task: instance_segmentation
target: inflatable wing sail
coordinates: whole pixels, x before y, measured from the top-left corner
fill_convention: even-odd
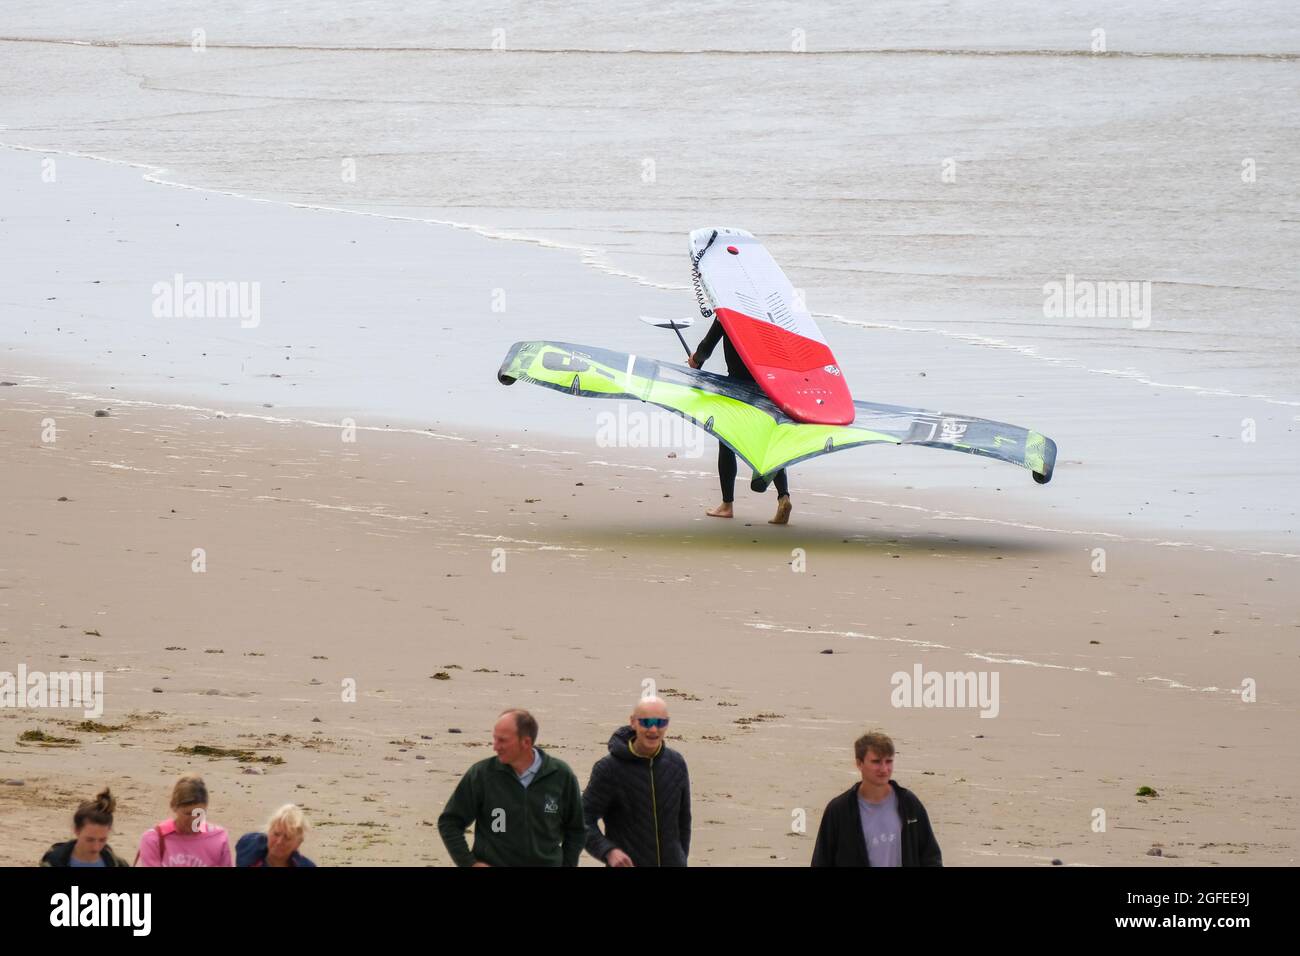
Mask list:
[[[757,387],[710,373],[634,355],[566,342],[516,342],[510,349],[497,375],[506,386],[522,380],[581,397],[631,399],[651,403],[686,418],[726,444],[754,470],[756,480],[765,481],[782,468],[817,456],[866,444],[918,445],[946,449],[997,459],[1027,468],[1039,484],[1050,481],[1057,451],[1052,439],[1021,427],[967,416],[858,401],[853,425],[800,424],[787,416]]]

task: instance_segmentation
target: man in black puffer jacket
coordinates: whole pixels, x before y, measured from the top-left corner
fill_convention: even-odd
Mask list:
[[[640,699],[627,726],[621,727],[609,738],[609,755],[595,763],[582,799],[587,833],[586,850],[610,866],[686,866],[689,849],[691,817],[688,769],[683,756],[666,746],[667,705],[656,696]],[[603,818],[605,829],[603,834],[596,823]]]

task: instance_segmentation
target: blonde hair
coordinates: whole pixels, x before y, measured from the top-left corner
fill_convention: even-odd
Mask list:
[[[191,773],[183,775],[178,779],[173,789],[170,806],[174,808],[196,805],[205,805],[209,802],[206,784],[200,775]]]
[[[309,829],[309,824],[301,808],[291,803],[282,806],[273,813],[267,823],[266,828],[267,834],[278,826],[288,834],[297,835],[305,837]]]

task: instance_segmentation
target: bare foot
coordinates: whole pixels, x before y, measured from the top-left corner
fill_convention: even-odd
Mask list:
[[[715,508],[705,512],[709,516],[723,518],[733,518],[733,504],[724,502]]]
[[[768,523],[778,525],[783,525],[788,524],[790,515],[792,511],[792,505],[789,496],[779,496],[776,514]]]

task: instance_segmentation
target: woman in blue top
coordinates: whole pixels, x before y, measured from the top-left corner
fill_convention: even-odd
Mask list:
[[[74,814],[74,840],[52,845],[42,858],[40,865],[44,867],[128,867],[129,863],[114,853],[107,843],[112,828],[115,800],[107,787],[94,800],[82,801]]]

